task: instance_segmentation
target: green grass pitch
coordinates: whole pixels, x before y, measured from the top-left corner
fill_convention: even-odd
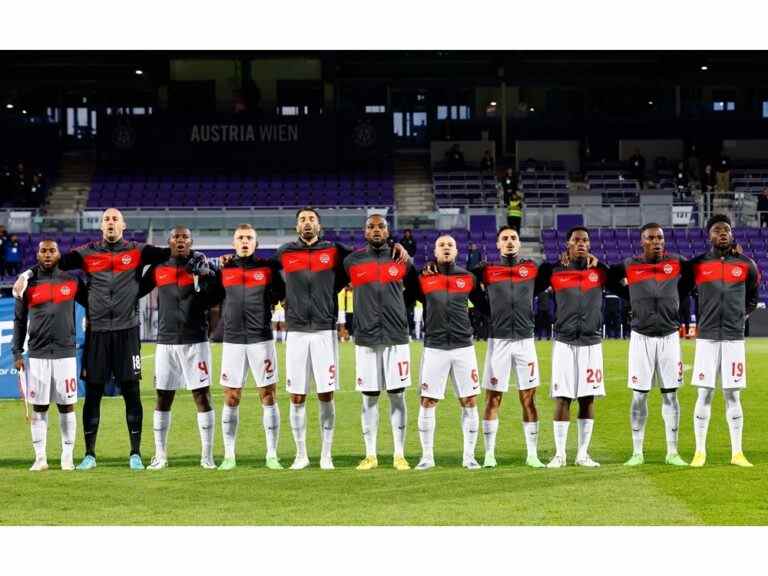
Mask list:
[[[0,401],[0,525],[594,525],[768,525],[768,426],[764,423],[768,407],[768,339],[751,339],[747,342],[749,387],[742,395],[745,414],[744,451],[756,466],[752,470],[729,466],[730,446],[721,391],[717,393],[709,434],[708,463],[704,469],[679,469],[663,464],[665,445],[658,390],[651,393],[646,438],[646,464],[630,470],[622,465],[632,452],[628,413],[631,394],[626,387],[627,341],[605,341],[606,398],[598,402],[591,454],[603,467],[596,469],[533,470],[522,465],[525,451],[517,394],[508,395],[503,403],[497,449],[499,469],[468,471],[461,468],[461,436],[458,404],[451,391],[438,408],[435,454],[439,467],[426,472],[397,472],[391,468],[392,447],[387,398],[382,398],[379,438],[380,468],[368,473],[353,469],[364,452],[360,429],[360,395],[354,391],[354,350],[351,344],[341,345],[342,390],[337,394],[337,420],[334,453],[336,471],[322,471],[317,467],[320,445],[317,402],[314,396],[308,402],[308,446],[312,467],[303,471],[271,471],[263,468],[264,440],[257,391],[250,386],[244,393],[238,442],[238,468],[229,473],[199,469],[199,439],[192,399],[188,391],[177,394],[169,440],[170,468],[157,472],[132,472],[127,467],[128,443],[121,398],[103,400],[97,470],[65,473],[57,469],[59,453],[58,417],[53,408],[49,422],[48,448],[50,471],[38,474],[28,472],[33,452],[20,401]],[[551,342],[537,342],[542,381],[538,396],[541,427],[539,450],[543,461],[553,454],[552,401],[548,398]],[[695,391],[689,384],[694,342],[685,341],[683,348],[686,375],[681,397],[680,453],[689,461],[694,445],[692,422]],[[143,448],[145,464],[152,457],[153,345],[144,345],[143,405],[145,410]],[[281,383],[278,394],[281,413],[280,459],[287,468],[293,457],[293,443],[288,422],[288,397],[284,390],[284,346],[279,344]],[[406,455],[413,466],[421,455],[417,431],[418,388],[416,377],[408,395],[409,418]],[[217,420],[215,456],[219,462],[223,452],[220,430],[221,391],[217,382],[213,387]],[[78,433],[75,462],[82,457],[81,401],[77,404]],[[569,436],[569,464],[575,454],[576,428],[573,423]],[[214,345],[214,382],[219,374],[220,345]],[[419,366],[421,344],[412,344],[413,366]],[[477,344],[481,368],[486,344]],[[476,455],[481,459],[483,446],[481,434]]]

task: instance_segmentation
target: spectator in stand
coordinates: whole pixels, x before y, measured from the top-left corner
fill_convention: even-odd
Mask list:
[[[492,173],[494,168],[494,162],[490,152],[490,150],[486,149],[480,163],[481,169],[484,173]]]
[[[768,186],[763,191],[758,200],[757,206],[757,210],[760,216],[759,217],[760,227],[768,227]]]
[[[507,210],[507,221],[508,225],[520,234],[523,214],[523,195],[516,190],[513,190],[509,196],[509,199],[506,206]]]
[[[35,173],[32,177],[28,197],[30,206],[40,206],[45,198],[45,191],[43,183],[43,177],[41,173]]]
[[[413,238],[411,229],[405,229],[403,238],[400,240],[400,244],[404,247],[407,252],[412,258],[415,257],[417,246],[415,238]]]
[[[0,276],[4,275],[5,269],[5,244],[8,240],[6,231],[4,226],[0,226]]]
[[[504,177],[501,181],[501,186],[503,191],[503,195],[504,205],[508,204],[510,195],[517,189],[517,185],[514,172],[512,168],[507,168],[506,173]]]
[[[717,191],[721,193],[727,193],[730,189],[730,171],[731,165],[729,157],[722,152],[717,165],[717,174],[716,178],[717,182]]]
[[[716,178],[711,164],[707,163],[705,167],[703,173],[701,177],[701,186],[702,192],[707,193],[711,193],[715,191],[716,183]]]
[[[23,260],[23,250],[17,236],[14,234],[4,243],[5,263],[5,271],[7,276],[16,276],[20,273]]]
[[[459,144],[455,143],[447,152],[447,160],[449,169],[459,171],[464,169],[465,165],[464,155]]]
[[[482,262],[482,256],[478,246],[474,241],[470,241],[468,248],[468,251],[466,265],[467,270],[472,271],[476,267]]]
[[[689,181],[694,182],[694,183],[699,182],[700,176],[700,163],[698,155],[695,144],[691,146],[690,152],[688,156],[686,161],[686,165]]]
[[[641,154],[639,149],[637,147],[634,154],[629,158],[630,166],[630,176],[638,181],[641,188],[645,188],[645,168],[646,164],[645,159]]]
[[[690,193],[688,179],[688,174],[684,166],[684,164],[681,160],[678,165],[674,175],[675,193],[676,200],[682,200],[690,196]]]

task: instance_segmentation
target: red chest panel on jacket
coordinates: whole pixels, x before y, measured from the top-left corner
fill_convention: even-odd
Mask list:
[[[603,269],[588,269],[586,270],[569,270],[554,272],[551,278],[551,283],[555,292],[568,289],[580,289],[583,293],[597,288],[602,288],[606,280],[606,275]]]
[[[419,279],[422,291],[425,295],[437,291],[446,291],[449,293],[470,293],[474,285],[474,277],[466,275],[451,275],[449,276],[439,274],[427,276],[420,276]]]
[[[248,288],[260,286],[264,286],[270,283],[272,272],[271,268],[256,268],[247,269],[239,268],[226,268],[222,270],[222,283],[225,288],[230,286],[243,285]]]
[[[374,282],[387,283],[402,281],[406,273],[406,265],[392,262],[381,264],[374,262],[367,262],[350,266],[349,273],[352,284],[354,287]]]
[[[538,272],[538,268],[533,262],[528,262],[513,266],[506,266],[490,265],[485,267],[483,278],[484,284],[489,285],[500,282],[510,282],[519,283],[534,280]]]
[[[141,258],[141,254],[138,248],[114,253],[99,253],[89,254],[84,257],[84,270],[89,274],[107,271],[124,272],[134,270],[140,265]]]
[[[174,284],[181,286],[187,286],[193,283],[193,275],[186,271],[186,270],[171,266],[158,266],[155,270],[154,274],[155,282],[158,287]]]
[[[47,283],[39,284],[29,289],[28,298],[28,307],[34,307],[48,302],[59,303],[72,300],[74,299],[77,291],[77,281],[68,281],[63,283]]]
[[[626,269],[627,281],[630,285],[650,280],[654,280],[658,282],[669,280],[679,276],[681,268],[678,260],[668,260],[656,263],[630,264]]]

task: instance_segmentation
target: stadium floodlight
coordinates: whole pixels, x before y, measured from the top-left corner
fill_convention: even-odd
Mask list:
[[[707,65],[702,65],[700,68],[701,71],[707,71],[709,69]]]
[[[14,107],[15,106],[11,103],[7,103],[5,107],[7,108],[5,109],[12,110]]]
[[[494,107],[497,106],[497,102],[495,101],[491,101],[490,104],[490,106]]]
[[[653,106],[654,105],[654,101],[653,100],[649,100],[648,103],[649,106]]]
[[[22,109],[21,113],[24,115],[28,114],[27,113],[27,110],[26,109]]]
[[[139,76],[143,75],[144,73],[142,69],[136,69],[135,72],[136,75]]]
[[[530,107],[529,110],[531,112],[535,112],[535,108],[534,107]]]

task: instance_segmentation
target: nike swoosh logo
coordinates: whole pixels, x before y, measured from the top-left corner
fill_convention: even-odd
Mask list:
[[[365,272],[358,272],[356,275],[357,278],[361,277],[365,275]]]
[[[288,265],[292,265],[298,263],[298,260],[294,259],[292,260],[288,260]]]
[[[710,275],[711,273],[711,271],[703,271],[703,275]]]

